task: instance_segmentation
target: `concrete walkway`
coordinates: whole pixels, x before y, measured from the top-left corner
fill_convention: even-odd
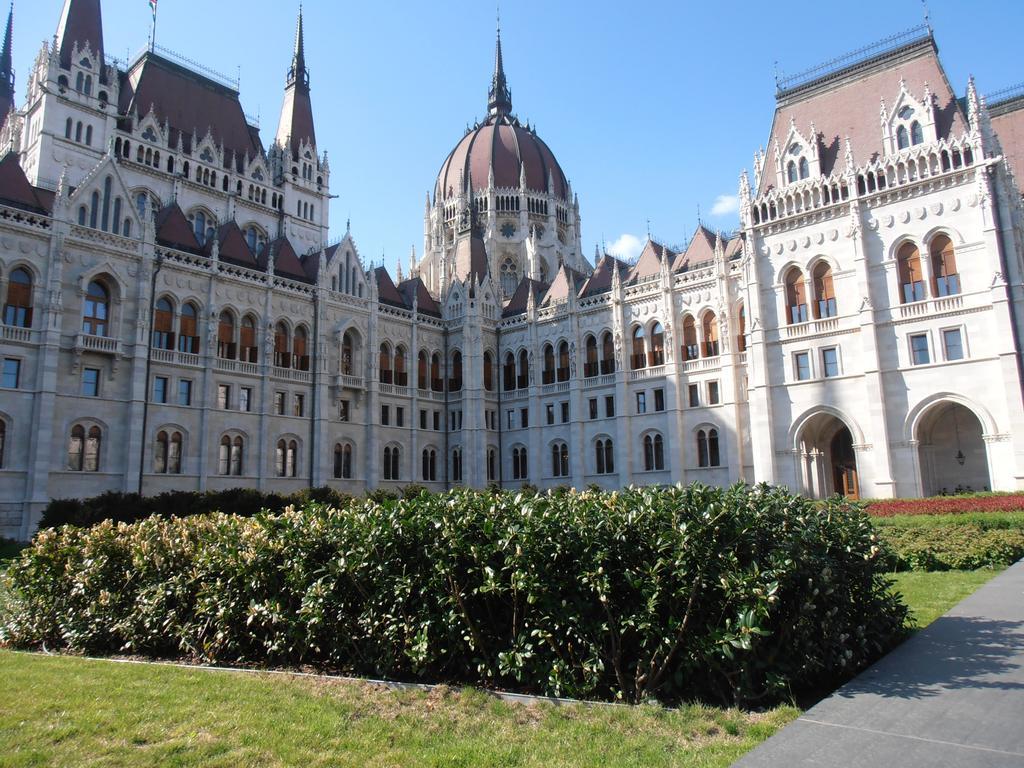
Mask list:
[[[872,767],[927,768],[1024,768],[1024,560],[993,579],[959,605],[734,764],[734,768]]]

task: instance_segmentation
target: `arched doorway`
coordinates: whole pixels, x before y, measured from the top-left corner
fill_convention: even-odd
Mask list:
[[[958,403],[947,401],[932,406],[919,420],[916,437],[919,444],[919,456],[921,471],[922,495],[927,496],[974,491],[986,491],[991,489],[988,457],[983,435],[983,425],[973,411]]]
[[[822,412],[809,417],[800,428],[797,441],[798,473],[802,493],[813,498],[826,498],[834,494],[839,494],[852,499],[860,498],[860,480],[853,434],[844,421],[831,413]]]

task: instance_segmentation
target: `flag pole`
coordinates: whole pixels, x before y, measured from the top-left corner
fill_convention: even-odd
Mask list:
[[[152,14],[150,42],[150,51],[154,53],[155,45],[155,39],[157,20],[157,4],[158,0],[150,0],[149,5],[150,3]]]

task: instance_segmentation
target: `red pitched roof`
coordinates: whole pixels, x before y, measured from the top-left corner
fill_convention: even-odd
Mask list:
[[[98,58],[101,67],[105,67],[103,44],[103,36],[100,0],[65,0],[61,18],[56,35],[60,58],[60,66],[65,69],[70,69],[72,52],[75,42],[81,50],[87,41]]]
[[[544,294],[549,285],[523,277],[512,297],[506,305],[503,311],[503,317],[507,317],[525,312],[527,307],[529,294],[532,291],[534,295],[535,301]]]
[[[426,286],[418,276],[401,282],[397,287],[402,296],[406,306],[411,309],[413,305],[413,297],[415,294],[418,311],[424,314],[441,317],[441,307],[429,292]]]
[[[713,261],[716,238],[715,234],[701,224],[688,245],[686,250],[676,261],[673,267],[674,271],[682,271],[697,265]]]
[[[259,260],[261,269],[266,270],[269,262],[269,254],[272,250],[274,255],[275,275],[289,279],[304,282],[310,282],[305,270],[297,254],[287,238],[283,237],[270,243]]]
[[[583,275],[563,265],[557,271],[555,276],[544,295],[542,305],[548,305],[554,302],[568,299],[569,295],[577,293],[579,284],[583,279]]]
[[[44,213],[49,213],[52,209],[52,194],[49,201],[41,199],[29,182],[20,164],[16,153],[10,151],[0,162],[0,203],[13,207]]]
[[[628,280],[636,280],[660,273],[662,256],[667,253],[671,264],[671,259],[675,256],[674,252],[662,245],[655,242],[649,238],[636,263],[629,275]]]
[[[202,253],[202,248],[197,239],[191,226],[177,203],[173,203],[160,211],[156,217],[156,238],[159,243],[171,247],[196,253]]]
[[[261,269],[255,256],[249,248],[244,236],[236,222],[232,220],[220,226],[217,234],[220,260],[240,266],[256,270]],[[207,244],[204,251],[208,256],[212,251],[212,239]]]
[[[401,307],[406,307],[405,301],[397,289],[386,268],[382,267],[377,267],[374,271],[374,277],[377,281],[378,295],[379,301]]]
[[[992,127],[997,134],[1004,155],[1016,179],[1018,186],[1024,185],[1024,96],[1018,96],[1003,102],[998,102],[989,106]]]
[[[600,261],[595,269],[582,288],[581,297],[594,295],[610,290],[612,283],[614,270],[618,270],[621,278],[629,268],[627,264],[613,257],[606,254]]]

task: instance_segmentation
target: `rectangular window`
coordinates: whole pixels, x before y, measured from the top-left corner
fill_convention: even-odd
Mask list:
[[[192,399],[192,381],[187,379],[179,379],[178,396],[178,405],[183,406],[190,406]]]
[[[598,418],[598,402],[597,398],[590,398],[588,403],[589,407],[589,417],[592,421]]]
[[[279,391],[274,394],[274,412],[278,415],[284,415],[286,411],[286,393]]]
[[[839,368],[838,349],[834,348],[827,348],[822,350],[822,370],[823,376],[827,378],[839,376]]]
[[[230,385],[221,384],[217,386],[217,407],[220,409],[225,410],[230,407]]]
[[[251,412],[252,408],[252,387],[241,387],[239,393],[239,410],[243,412]]]
[[[708,390],[708,401],[709,405],[718,405],[720,402],[720,389],[718,381],[712,381],[707,384]]]
[[[665,410],[665,393],[663,388],[654,389],[654,409],[657,413]]]
[[[99,369],[91,368],[85,368],[82,375],[81,394],[85,396],[96,397],[99,395],[99,379],[100,373]]]
[[[389,405],[381,405],[380,418],[380,424],[384,426],[390,425],[390,409]]]
[[[528,408],[522,408],[520,411],[520,422],[521,428],[528,428],[529,424],[529,412]]]
[[[344,422],[350,422],[350,414],[349,401],[345,400],[341,400],[339,404],[339,421]]]
[[[689,407],[698,407],[700,403],[699,398],[699,386],[696,384],[688,384],[688,401]]]
[[[811,371],[809,353],[805,352],[799,352],[794,354],[794,367],[796,379],[800,381],[810,380],[811,376]]]
[[[930,363],[930,355],[927,334],[914,334],[910,338],[912,365],[925,365]]]
[[[433,416],[433,429],[436,431],[440,431],[440,411],[434,411]]]
[[[570,414],[569,402],[561,402],[561,423],[568,423]]]
[[[605,414],[606,418],[613,418],[615,415],[615,400],[613,395],[609,395],[605,397]]]
[[[294,417],[304,417],[304,394],[295,394],[292,399],[293,406],[292,411]]]
[[[955,329],[947,329],[942,331],[943,342],[945,357],[946,361],[954,361],[964,359],[964,354],[961,331],[958,327]]]
[[[514,423],[515,409],[508,409],[506,413],[506,428],[511,431],[514,427]]]
[[[21,360],[13,358],[5,358],[3,363],[2,386],[6,388],[17,389],[20,383],[20,370]],[[0,451],[0,459],[2,459],[2,451]]]
[[[546,404],[546,423],[549,425],[553,425],[555,422],[554,409],[554,404],[548,403],[550,404]]]
[[[398,427],[404,427],[404,407],[396,407],[395,412],[396,419],[395,420],[395,425]]]
[[[646,393],[643,391],[636,393],[636,410],[637,414],[642,414],[646,413]]]
[[[425,409],[421,409],[419,413],[419,427],[422,431],[427,429],[427,412]]]
[[[153,385],[152,402],[162,404],[167,402],[168,379],[166,377],[156,376],[153,381]],[[5,360],[4,378],[6,387],[7,360]]]

